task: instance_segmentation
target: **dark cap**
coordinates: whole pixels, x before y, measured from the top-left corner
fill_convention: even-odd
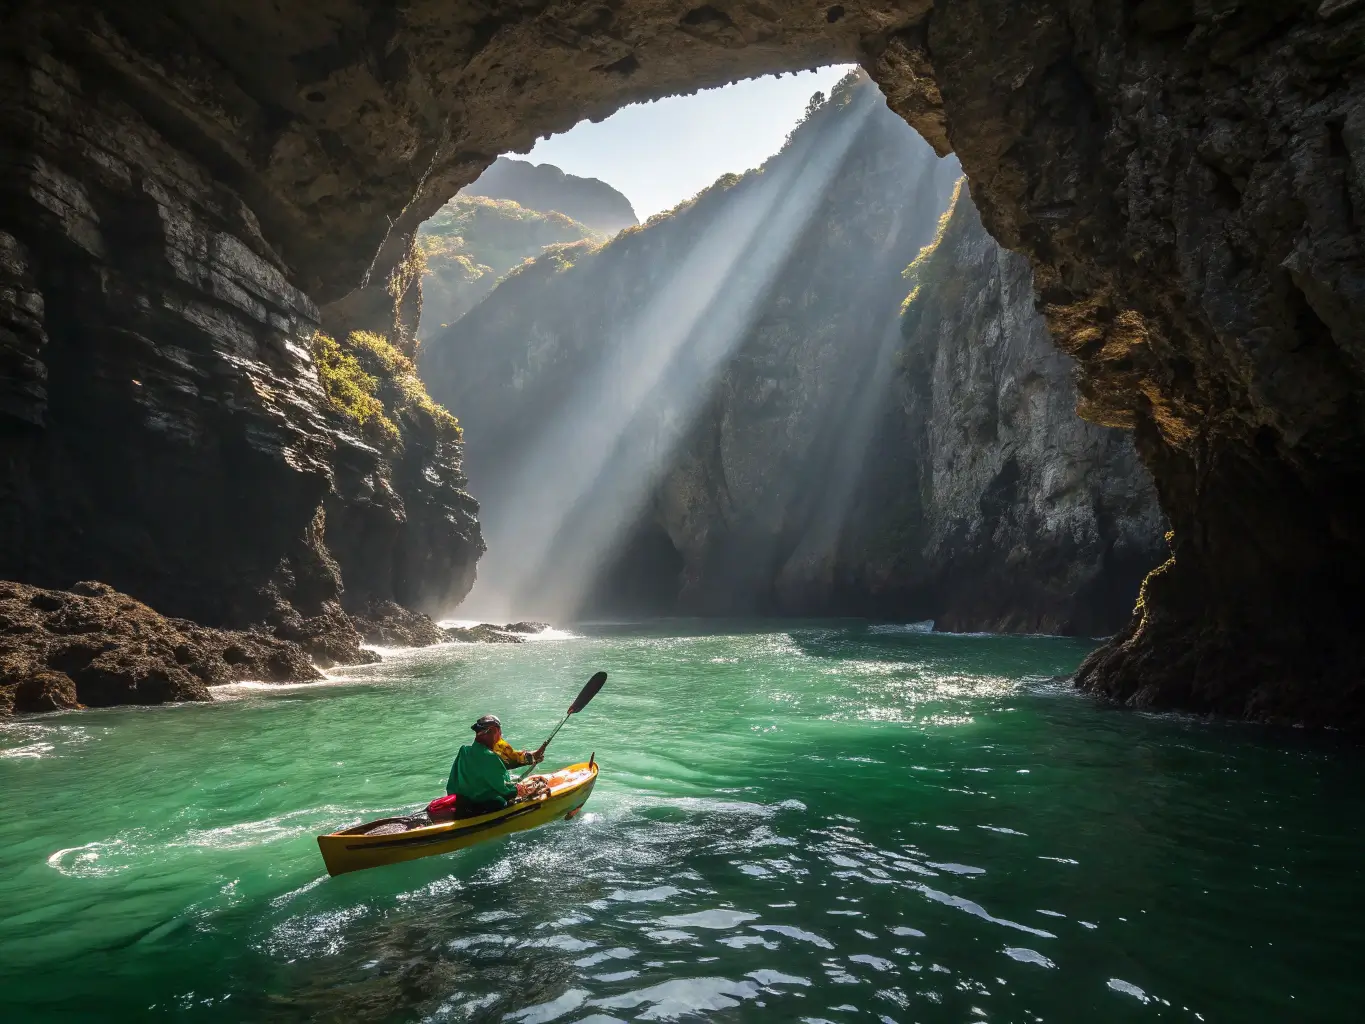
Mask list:
[[[500,719],[495,715],[488,714],[478,718],[471,728],[477,733],[483,731],[494,726],[501,726]]]

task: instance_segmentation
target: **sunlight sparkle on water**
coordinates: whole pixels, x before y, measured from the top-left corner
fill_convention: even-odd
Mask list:
[[[50,752],[0,758],[9,816],[0,823],[0,981],[20,1020],[44,1020],[93,1004],[127,1020],[161,1012],[212,1021],[362,1018],[541,1021],[850,1019],[848,1015],[947,1024],[969,1019],[1077,1021],[1350,1019],[1355,1000],[1356,850],[1361,836],[1359,765],[1258,742],[1253,734],[1176,719],[1115,714],[1044,680],[1074,669],[1088,646],[1069,640],[969,638],[847,624],[692,624],[687,630],[657,625],[574,627],[575,639],[517,645],[450,645],[408,653],[307,688],[241,690],[221,704],[67,714],[0,726],[0,753],[49,744]],[[559,720],[566,700],[597,667],[612,674],[603,694],[554,741],[552,762],[596,757],[604,770],[587,812],[561,823],[447,856],[327,879],[312,836],[326,829],[420,806],[438,791],[473,714],[497,711],[514,743],[532,746]]]

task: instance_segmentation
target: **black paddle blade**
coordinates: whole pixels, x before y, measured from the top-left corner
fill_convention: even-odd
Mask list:
[[[607,673],[603,671],[595,673],[581,691],[569,709],[568,714],[573,714],[583,710],[591,700],[595,697],[607,680]]]

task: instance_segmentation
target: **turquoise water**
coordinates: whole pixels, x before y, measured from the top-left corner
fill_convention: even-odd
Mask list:
[[[73,713],[0,725],[0,1016],[7,1020],[118,1019],[594,1022],[686,1019],[856,1022],[1341,1021],[1360,1019],[1365,771],[1358,753],[1324,738],[1106,710],[1050,680],[1076,666],[1088,645],[1064,639],[948,636],[839,624],[671,624],[596,628],[514,647],[458,646],[397,654],[326,686],[232,689],[215,705]],[[600,697],[559,735],[548,760],[563,764],[596,753],[603,775],[579,818],[447,856],[326,879],[314,835],[424,802],[441,791],[451,757],[478,713],[499,712],[514,743],[536,745],[596,668],[612,674]]]

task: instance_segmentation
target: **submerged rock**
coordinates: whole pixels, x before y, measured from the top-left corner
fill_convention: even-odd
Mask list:
[[[237,681],[296,682],[322,678],[302,646],[261,631],[232,631],[206,628],[185,620],[169,618],[100,582],[82,582],[63,592],[9,582],[0,582],[0,713],[51,711],[70,708],[212,700],[209,687]]]

